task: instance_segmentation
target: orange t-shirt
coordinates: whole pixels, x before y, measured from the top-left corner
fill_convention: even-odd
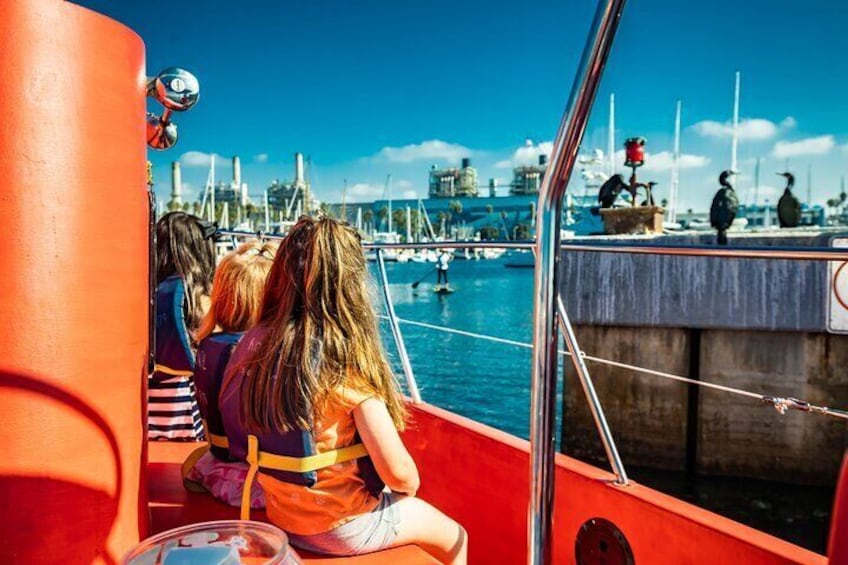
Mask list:
[[[317,470],[317,482],[311,487],[281,481],[260,472],[257,477],[265,492],[267,513],[270,520],[287,532],[302,535],[310,535],[329,531],[358,516],[371,511],[377,506],[378,500],[369,493],[359,472],[356,459]],[[322,419],[316,422],[313,429],[316,453],[322,453],[354,444],[356,429],[352,411],[365,400],[374,396],[345,387],[339,389],[328,402]]]

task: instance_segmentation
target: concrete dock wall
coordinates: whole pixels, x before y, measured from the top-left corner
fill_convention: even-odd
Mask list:
[[[578,252],[563,254],[561,291],[581,347],[587,354],[773,396],[794,397],[837,408],[848,408],[848,336],[825,332],[828,284],[826,262],[743,260]],[[828,416],[790,411],[783,415],[754,399],[693,386],[589,362],[589,369],[625,464],[717,475],[750,477],[800,483],[833,485],[848,442],[848,423]],[[590,460],[606,459],[570,362],[566,360],[563,430],[563,451]],[[791,239],[746,237],[749,245],[789,245],[826,246],[830,237],[815,234]],[[673,241],[663,237],[663,244],[702,243],[697,238]]]

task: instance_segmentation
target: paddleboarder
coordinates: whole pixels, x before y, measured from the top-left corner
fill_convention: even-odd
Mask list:
[[[447,250],[442,249],[437,259],[436,268],[437,266],[437,286],[444,280],[445,287],[449,287],[448,276],[449,261],[451,261],[451,257]]]

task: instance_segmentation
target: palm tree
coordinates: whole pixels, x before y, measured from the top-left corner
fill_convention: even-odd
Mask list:
[[[378,216],[380,225],[381,227],[383,223],[388,215],[388,210],[387,206],[383,205],[378,211]]]
[[[392,215],[393,227],[395,231],[402,227],[405,229],[405,211],[402,209],[394,209]]]
[[[362,215],[363,225],[363,229],[366,233],[370,233],[371,229],[370,227],[374,216],[374,213],[372,209],[365,209]]]

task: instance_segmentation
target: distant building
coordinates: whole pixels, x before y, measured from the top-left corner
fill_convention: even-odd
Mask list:
[[[245,206],[249,200],[247,194],[248,188],[246,183],[242,183],[241,176],[240,160],[238,156],[232,157],[233,177],[231,181],[227,182],[222,180],[217,183],[214,188],[214,200],[216,204],[220,204],[227,203],[232,211],[239,206]]]
[[[547,168],[547,155],[539,155],[538,165],[518,166],[513,169],[513,180],[510,186],[510,195],[534,195],[538,194]]]
[[[269,207],[276,212],[282,212],[285,218],[294,218],[315,208],[311,196],[310,183],[305,179],[303,157],[302,153],[295,153],[295,173],[294,180],[289,183],[274,180],[267,189],[267,194]],[[310,203],[305,206],[305,202]]]
[[[429,198],[435,198],[478,197],[477,170],[471,166],[470,158],[463,158],[461,168],[437,169],[434,164],[429,175]]]

